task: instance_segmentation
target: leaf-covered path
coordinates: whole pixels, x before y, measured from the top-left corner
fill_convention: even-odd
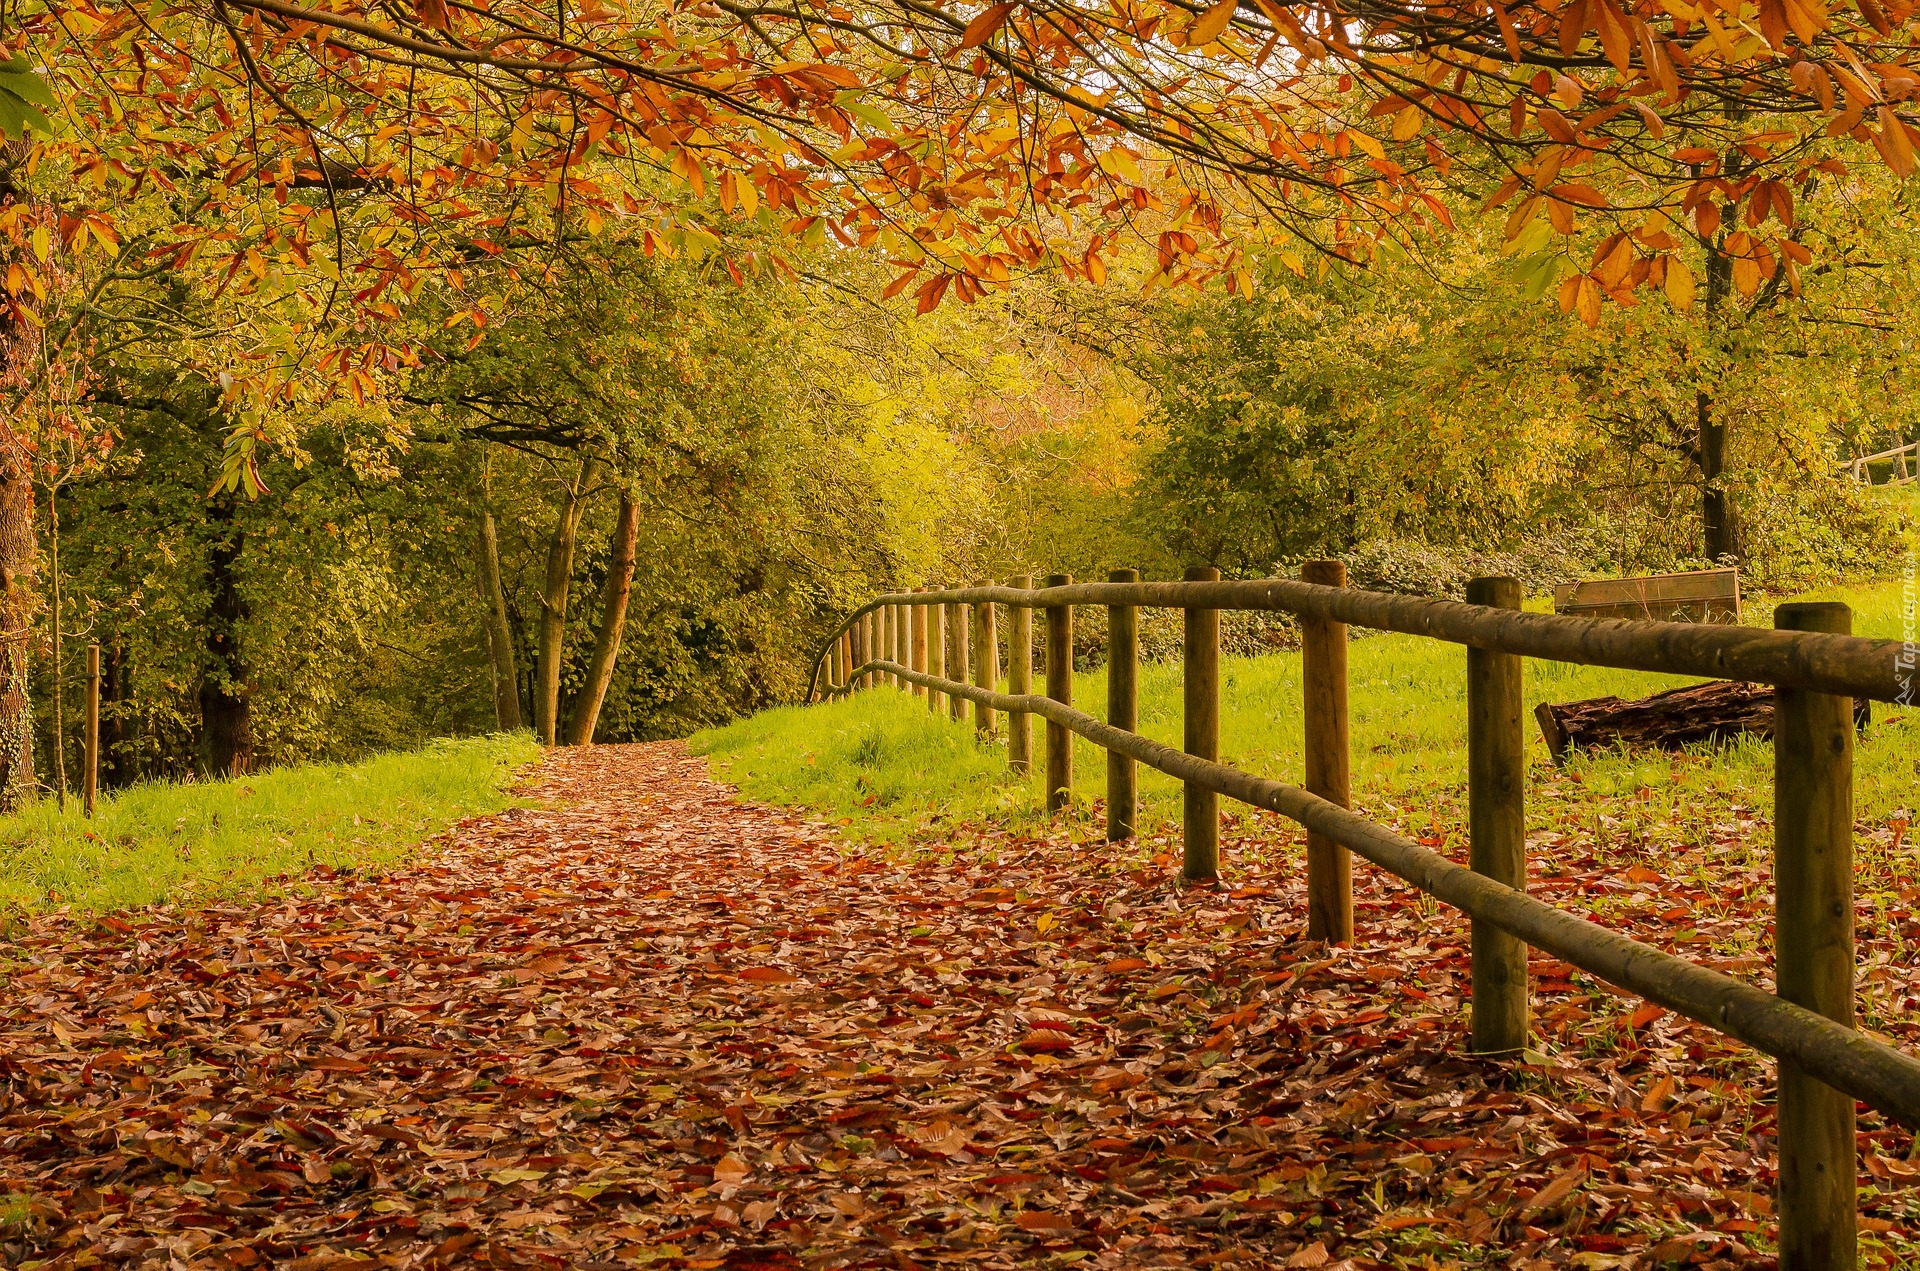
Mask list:
[[[910,861],[847,849],[828,827],[737,801],[675,744],[557,752],[531,792],[551,802],[462,826],[411,871],[379,879],[332,878],[271,904],[143,913],[102,923],[47,917],[16,933],[1,1026],[4,1265],[188,1267],[517,1266],[890,1267],[1031,1265],[1313,1267],[1761,1265],[1771,1179],[1764,1068],[1708,1035],[1537,963],[1545,1034],[1594,1053],[1553,1066],[1500,1067],[1461,1059],[1464,928],[1364,870],[1358,880],[1361,947],[1332,953],[1300,939],[1300,893],[1269,821],[1229,838],[1240,890],[1181,890],[1162,845],[1117,850],[964,831],[954,853]],[[1908,1139],[1863,1123],[1883,1180],[1905,1176]],[[1904,1236],[1898,1220],[1868,1219],[1877,1239]]]

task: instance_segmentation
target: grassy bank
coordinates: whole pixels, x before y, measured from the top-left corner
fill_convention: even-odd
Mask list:
[[[1002,747],[981,748],[969,728],[930,718],[923,702],[891,691],[867,693],[816,707],[776,709],[696,737],[692,745],[751,797],[817,809],[878,840],[903,841],[988,817],[1017,825],[1039,806],[1042,781],[1009,779]],[[1444,840],[1459,834],[1464,818],[1465,683],[1463,650],[1440,642],[1384,633],[1354,640],[1349,658],[1355,804],[1371,816]],[[1772,746],[1751,741],[1685,754],[1597,754],[1553,770],[1529,716],[1534,829],[1578,829],[1667,849],[1726,837],[1726,827],[1771,806]],[[1301,677],[1298,653],[1224,660],[1222,751],[1224,760],[1263,775],[1296,782],[1301,776]],[[1920,779],[1920,714],[1875,704],[1875,724],[1856,750],[1856,803],[1863,821],[1882,825],[1909,815]],[[1526,666],[1527,706],[1607,695],[1633,698],[1689,682],[1687,678],[1529,660]],[[1180,739],[1180,667],[1153,663],[1141,669],[1140,731],[1177,746]],[[1899,636],[1901,592],[1897,582],[1806,596],[1852,603],[1858,634],[1888,638]],[[1144,825],[1179,815],[1178,784],[1151,771],[1140,774]],[[1075,739],[1076,790],[1089,801],[1104,788],[1104,751]],[[1076,677],[1075,704],[1095,715],[1104,714],[1105,674],[1096,670]],[[1745,850],[1767,849],[1770,830],[1762,823],[1739,835]]]
[[[377,867],[400,861],[418,842],[464,817],[497,811],[512,802],[507,790],[516,771],[540,753],[528,733],[436,742],[414,751],[380,755],[358,763],[297,765],[237,779],[191,784],[144,784],[105,796],[90,820],[71,798],[64,813],[51,798],[0,821],[0,906],[42,909],[70,905],[77,911],[94,912],[257,891],[271,879],[301,874],[315,867]]]

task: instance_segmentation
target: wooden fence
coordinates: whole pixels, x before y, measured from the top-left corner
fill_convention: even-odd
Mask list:
[[[1307,563],[1299,580],[1221,581],[1213,569],[1189,570],[1185,582],[1141,582],[1133,571],[1116,571],[1107,583],[1075,584],[1065,574],[954,589],[883,595],[848,616],[821,649],[808,700],[884,685],[903,688],[962,719],[969,703],[978,732],[991,738],[1004,718],[1010,766],[1023,773],[1032,765],[1031,716],[1044,719],[1047,807],[1065,808],[1073,785],[1071,733],[1107,750],[1107,838],[1128,839],[1136,828],[1136,762],[1183,781],[1184,877],[1201,882],[1217,875],[1218,795],[1285,815],[1307,828],[1308,936],[1342,944],[1353,939],[1350,856],[1356,854],[1471,917],[1472,1049],[1483,1056],[1513,1056],[1528,1037],[1528,945],[1778,1058],[1779,1253],[1782,1271],[1852,1271],[1856,1264],[1856,1098],[1910,1126],[1920,1126],[1920,1061],[1853,1029],[1852,696],[1894,702],[1905,692],[1899,643],[1854,638],[1845,604],[1786,604],[1775,610],[1775,629],[1593,619],[1521,612],[1520,584],[1504,577],[1472,581],[1464,603],[1347,589],[1339,561]],[[1609,931],[1526,895],[1523,657],[1766,683],[1776,686],[1776,994]],[[1348,810],[1347,626],[1411,633],[1467,646],[1469,866],[1464,867]],[[1254,776],[1219,762],[1219,610],[1279,610],[1297,615],[1303,631],[1305,787]],[[1181,608],[1185,614],[1183,749],[1136,734],[1137,607]],[[1072,623],[1075,606],[1106,605],[1110,640],[1107,721],[1073,708]],[[1045,694],[1032,693],[1031,613],[1045,615]],[[1008,693],[999,692],[995,607],[1008,609]]]
[[[1849,472],[1854,483],[1873,485],[1872,465],[1879,462],[1889,462],[1890,474],[1887,484],[1902,485],[1914,481],[1919,475],[1910,469],[1909,456],[1913,456],[1916,463],[1920,463],[1920,441],[1915,441],[1873,454],[1839,462],[1836,467]]]

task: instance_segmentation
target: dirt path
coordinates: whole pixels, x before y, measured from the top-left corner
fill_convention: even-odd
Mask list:
[[[1738,1110],[1765,1089],[1689,1084],[1704,1035],[1643,1020],[1643,1045],[1559,1070],[1509,1072],[1459,1059],[1464,930],[1372,879],[1358,897],[1367,944],[1332,956],[1299,940],[1297,886],[1252,859],[1278,846],[1246,836],[1228,846],[1271,890],[1182,892],[1165,857],[969,836],[957,858],[902,865],[845,850],[828,828],[734,800],[674,744],[559,752],[532,791],[555,803],[463,825],[410,873],[319,881],[313,894],[264,905],[139,914],[105,926],[41,919],[16,944],[0,1023],[6,1094],[0,1122],[0,1264],[167,1267],[528,1265],[585,1267],[1086,1266],[1651,1266],[1660,1258],[1741,1267],[1765,1221],[1765,1130]],[[1630,1002],[1615,1021],[1584,1008],[1561,1028],[1623,1027]]]

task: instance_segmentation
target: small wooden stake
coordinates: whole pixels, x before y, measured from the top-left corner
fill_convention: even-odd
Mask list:
[[[82,793],[84,814],[90,817],[94,814],[96,804],[99,761],[99,724],[101,673],[100,648],[96,643],[88,646],[86,663],[85,728],[84,740],[85,758]]]
[[[1137,610],[1132,606],[1108,606],[1108,688],[1107,723],[1134,732],[1137,728],[1137,690],[1138,656]],[[1137,831],[1137,773],[1134,759],[1109,749],[1107,753],[1107,840],[1113,843],[1133,838]],[[1110,570],[1108,582],[1127,583],[1139,581],[1139,571],[1132,569]]]
[[[923,627],[922,638],[925,646],[922,652],[923,669],[929,674],[945,678],[947,669],[947,642],[945,630],[945,612],[942,605],[934,604],[919,606],[919,616]],[[923,694],[927,701],[930,713],[937,714],[942,710],[945,695],[936,690],[926,690]]]
[[[1049,606],[1045,608],[1046,626],[1046,696],[1063,704],[1072,705],[1072,606]],[[1049,813],[1057,813],[1070,807],[1072,785],[1072,732],[1049,719],[1045,725],[1046,806]],[[1071,586],[1071,574],[1047,575],[1046,587]]]
[[[927,607],[923,605],[907,605],[906,610],[906,655],[913,660],[907,665],[921,674],[927,674]],[[914,689],[914,697],[926,697],[928,686],[908,679],[908,685]],[[925,588],[914,588],[914,591],[925,591]]]
[[[1346,624],[1325,619],[1301,618],[1303,663],[1304,773],[1306,790],[1343,807],[1350,807],[1350,752],[1348,698],[1348,636]],[[1335,944],[1350,944],[1354,938],[1350,851],[1310,831],[1307,837],[1308,938]],[[1337,559],[1304,562],[1299,573],[1303,582],[1332,587],[1346,587],[1345,564]]]
[[[972,606],[973,684],[977,687],[992,691],[998,691],[999,663],[995,615],[997,609],[991,603]],[[976,731],[981,740],[991,740],[997,730],[994,708],[976,703],[974,709]],[[975,581],[976,587],[991,587],[992,579]]]
[[[945,608],[947,655],[947,678],[962,683],[970,683],[969,630],[969,606],[959,603],[948,603]],[[964,723],[967,718],[968,699],[953,694],[949,700],[950,715],[954,721]]]
[[[1032,607],[1024,605],[1009,606],[1008,666],[1009,696],[1025,696],[1032,692]],[[1032,732],[1030,712],[1010,711],[1007,718],[1009,770],[1024,775],[1031,771]],[[1019,575],[1009,579],[1008,587],[1028,591],[1032,586],[1031,575]]]
[[[1526,768],[1523,697],[1523,659],[1517,655],[1468,647],[1467,677],[1470,867],[1476,872],[1522,892],[1527,887],[1525,802]],[[1475,921],[1471,933],[1472,971],[1471,1047],[1475,1054],[1498,1056],[1516,1055],[1526,1046],[1529,1024],[1527,949],[1522,939]],[[1466,590],[1467,603],[1516,610],[1523,606],[1520,582],[1505,576],[1469,580]]]
[[[1184,748],[1187,754],[1210,761],[1219,760],[1219,612],[1213,609],[1186,608],[1184,612]],[[1188,782],[1183,787],[1184,878],[1191,882],[1214,880],[1218,874],[1219,814],[1217,793]],[[1185,572],[1186,581],[1219,581],[1219,571],[1211,567],[1192,567]]]
[[[1776,982],[1779,996],[1849,1027],[1854,1026],[1854,928],[1852,826],[1852,768],[1854,732],[1851,698],[1782,688],[1777,690],[1774,740],[1776,755],[1775,874]],[[1778,1064],[1779,1271],[1853,1271],[1857,1264],[1855,1100],[1807,1076],[1788,1060]],[[1798,603],[1779,606],[1774,613],[1777,629],[1851,634],[1851,609],[1840,603]]]

